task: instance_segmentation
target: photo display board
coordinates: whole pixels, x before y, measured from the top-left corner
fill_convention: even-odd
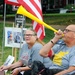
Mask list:
[[[11,47],[20,48],[20,44],[22,47],[23,43],[25,43],[24,35],[26,30],[26,28],[23,28],[23,30],[20,28],[7,27],[5,27],[5,46],[7,47]]]

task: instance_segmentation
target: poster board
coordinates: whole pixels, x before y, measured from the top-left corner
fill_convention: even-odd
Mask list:
[[[5,27],[5,47],[11,47],[20,48],[23,44],[24,42],[25,44],[24,35],[26,28],[20,29],[22,28],[17,28],[9,27]]]
[[[25,24],[24,26],[26,18],[24,15],[20,14],[16,14],[15,17],[15,27],[20,28],[24,28]]]
[[[11,65],[13,63],[14,59],[14,57],[10,55],[9,55],[4,63],[5,66]],[[8,70],[5,70],[6,73]]]

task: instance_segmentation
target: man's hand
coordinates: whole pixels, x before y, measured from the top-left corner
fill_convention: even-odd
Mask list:
[[[63,33],[59,28],[58,32],[53,33],[55,34],[55,37],[54,38],[60,39],[61,37],[62,39]]]
[[[64,34],[63,33],[60,29],[56,32],[54,32],[55,35],[53,39],[52,40],[55,44],[59,39],[63,37]]]

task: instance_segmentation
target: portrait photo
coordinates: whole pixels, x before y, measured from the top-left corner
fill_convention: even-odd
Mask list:
[[[18,48],[24,43],[25,43],[24,35],[26,28],[20,29],[22,28],[17,28],[9,27],[5,27],[5,46],[8,47],[14,47]]]

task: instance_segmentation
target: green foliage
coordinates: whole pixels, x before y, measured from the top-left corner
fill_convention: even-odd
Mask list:
[[[54,32],[52,30],[45,28],[45,37],[43,41],[46,43],[49,41],[51,40],[49,39],[52,39],[54,35]]]
[[[73,4],[69,4],[64,7],[66,9],[75,9],[75,5]]]
[[[75,24],[75,13],[70,13],[68,14],[46,14],[42,15],[44,16],[44,22],[50,25],[64,25]],[[44,40],[42,40],[46,43],[51,39],[53,38],[54,34],[54,32],[52,30],[45,28],[45,35],[46,35]],[[15,21],[14,18],[15,20],[15,15],[7,15],[6,17],[6,21],[5,26],[8,27],[13,27],[13,22]],[[3,41],[2,43],[3,37],[3,24],[4,26],[3,19],[3,18],[0,14],[0,22],[1,20],[0,25],[0,35],[1,33],[0,40],[1,38],[0,43],[0,53],[2,50],[2,45]],[[11,55],[12,53],[12,48],[6,47],[4,49],[4,56],[2,60],[2,63],[0,63],[0,65],[3,64],[10,53]],[[31,25],[28,26],[28,24],[31,24],[32,20],[28,18],[26,18],[26,23],[27,23],[26,27],[30,27]],[[9,75],[9,71],[8,74],[5,75]],[[18,51],[17,54],[18,56]]]
[[[50,25],[69,25],[69,24],[75,24],[75,13],[69,13],[69,14],[44,14],[43,16],[44,16],[44,22]],[[6,24],[5,24],[6,27],[13,27],[13,23],[15,20],[14,20],[15,19],[15,14],[12,15],[8,15],[6,16]],[[45,35],[46,35],[44,40],[43,40],[46,44],[49,40],[52,39],[54,35],[54,32],[52,30],[45,28],[45,32],[46,34]],[[4,23],[3,22],[0,22],[0,34],[2,35],[0,37],[1,40],[0,40],[0,49],[2,49],[2,40],[3,40],[3,25],[4,25]],[[13,53],[11,52],[12,50],[11,48],[4,48],[6,54],[5,54],[5,57],[4,57],[3,62],[5,61],[5,60],[9,54]],[[28,18],[26,18],[26,23],[27,24],[26,27],[28,27],[33,25],[27,25],[32,23],[32,20]],[[3,17],[0,15],[0,20],[3,21]],[[1,50],[0,51],[1,51]]]

